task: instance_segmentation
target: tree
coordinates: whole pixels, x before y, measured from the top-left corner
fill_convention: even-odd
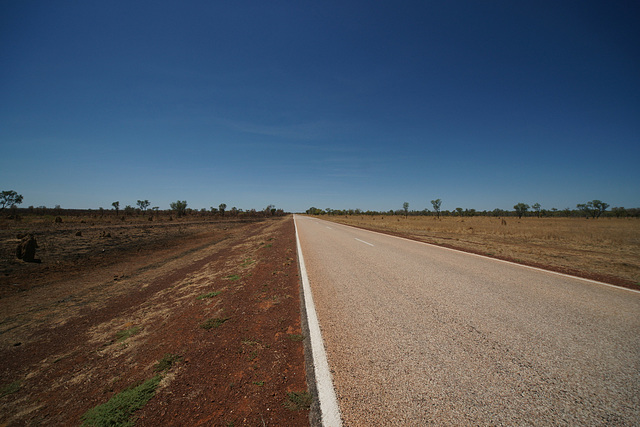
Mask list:
[[[614,207],[613,206],[612,211],[615,215],[618,218],[622,217],[627,216],[628,213],[624,207]]]
[[[15,190],[9,190],[7,191],[2,191],[0,194],[0,211],[4,210],[7,207],[13,207],[16,205],[21,204],[23,200],[23,196],[18,194]]]
[[[178,200],[178,201],[170,203],[170,208],[176,212],[177,217],[180,217],[185,215],[186,213],[187,201],[182,201]]]
[[[590,215],[595,219],[599,218],[604,211],[609,207],[609,204],[596,199],[588,202],[585,204],[577,204],[577,208],[581,209],[584,212],[588,215]]]
[[[116,211],[116,216],[118,216],[120,204],[119,205],[119,201],[116,201],[112,203],[112,205]]]
[[[221,203],[219,206],[219,210],[222,216],[224,216],[225,210],[227,206],[225,203]]]
[[[131,216],[132,216],[135,210],[131,205],[126,205],[124,209],[124,214]]]
[[[308,214],[311,215],[320,215],[325,212],[321,209],[314,207],[312,207],[306,210],[307,215]]]
[[[538,218],[540,218],[541,212],[541,207],[540,203],[536,203],[532,205],[533,210],[536,212]]]
[[[513,206],[519,218],[523,218],[521,217],[526,214],[526,213],[530,207],[529,205],[521,202]]]
[[[143,211],[143,215],[145,211],[146,213],[147,208],[149,207],[150,203],[148,200],[138,200],[137,203],[138,207]]]
[[[408,217],[409,205],[408,201],[403,203],[403,208],[405,215],[405,217]]]
[[[440,217],[440,211],[441,203],[442,203],[441,199],[437,199],[435,200],[431,200],[431,203],[433,207],[435,212],[436,212],[438,220]]]

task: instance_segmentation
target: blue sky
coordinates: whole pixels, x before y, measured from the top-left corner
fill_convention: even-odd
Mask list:
[[[0,2],[0,190],[14,189],[24,196],[24,205],[72,208],[110,208],[117,199],[123,207],[143,198],[164,209],[174,200],[186,200],[193,209],[225,204],[243,209],[262,208],[271,203],[288,211],[303,211],[312,206],[323,208],[400,209],[406,200],[412,209],[431,208],[430,199],[442,198],[442,208],[510,209],[517,201],[562,209],[597,198],[613,206],[640,207],[640,2],[520,1],[287,2],[243,1],[27,1]]]

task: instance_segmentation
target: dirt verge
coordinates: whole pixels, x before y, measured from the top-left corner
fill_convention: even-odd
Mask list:
[[[210,223],[148,228],[132,227],[121,236],[129,241],[103,248],[90,244],[71,262],[56,258],[56,248],[66,247],[63,239],[82,238],[66,231],[57,234],[40,231],[48,243],[41,263],[18,263],[5,258],[0,289],[0,356],[4,362],[0,372],[0,425],[79,425],[85,411],[104,403],[122,391],[162,374],[155,396],[136,415],[136,425],[308,425],[305,372],[300,313],[299,282],[292,217],[247,223]],[[83,231],[83,237],[100,239],[98,226]],[[172,360],[165,368],[159,368],[159,362]],[[5,235],[5,241],[15,237]]]

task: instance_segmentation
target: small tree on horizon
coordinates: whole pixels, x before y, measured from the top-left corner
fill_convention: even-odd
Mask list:
[[[577,204],[577,208],[581,209],[584,212],[588,215],[590,215],[595,219],[599,218],[604,211],[610,206],[606,203],[596,199],[591,201],[590,201],[585,204]]]
[[[619,218],[625,216],[628,214],[625,208],[623,207],[614,207],[613,206],[612,211],[618,219]]]
[[[275,213],[275,205],[271,204],[268,204],[263,211],[263,212],[265,216],[272,215]]]
[[[182,201],[178,200],[178,201],[170,203],[170,208],[175,211],[178,218],[185,215],[186,213],[187,201]]]
[[[144,215],[146,211],[150,204],[151,203],[147,200],[137,200],[137,204],[140,209],[142,210],[143,214]]]
[[[521,217],[526,214],[526,213],[530,207],[529,205],[521,202],[513,206],[519,218],[523,218]]]
[[[116,212],[116,216],[118,216],[119,212],[119,208],[120,206],[119,201],[116,201],[112,203],[112,205],[114,208]]]
[[[23,196],[18,194],[15,190],[8,190],[0,192],[0,211],[3,211],[7,207],[13,207],[16,205],[21,204],[23,200]]]
[[[405,218],[409,217],[408,216],[409,208],[409,204],[408,202],[404,202],[403,205],[403,209],[405,214]]]
[[[433,207],[435,212],[436,212],[438,220],[440,217],[440,210],[442,201],[438,198],[439,199],[431,200],[431,203]]]
[[[219,206],[219,210],[222,216],[224,216],[227,205],[225,203],[221,203]]]
[[[536,212],[538,218],[540,218],[541,214],[541,205],[540,203],[536,203],[532,205],[533,210]]]

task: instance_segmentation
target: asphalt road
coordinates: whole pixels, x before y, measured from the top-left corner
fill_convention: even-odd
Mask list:
[[[296,216],[299,236],[343,422],[346,426],[406,425],[640,425],[640,293],[560,275],[306,217]]]

